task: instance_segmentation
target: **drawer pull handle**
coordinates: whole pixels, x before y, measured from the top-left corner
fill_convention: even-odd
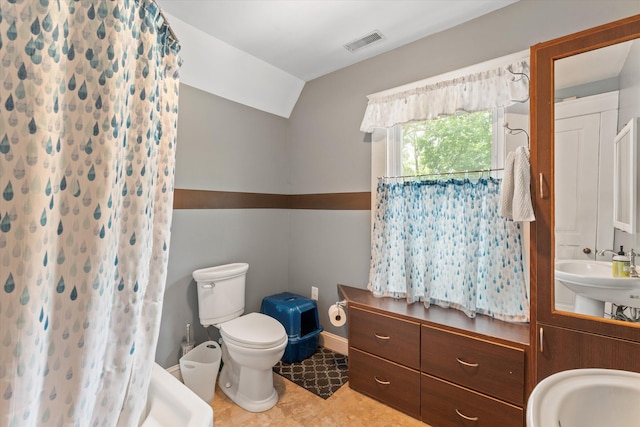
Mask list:
[[[479,364],[477,363],[472,363],[464,361],[459,358],[456,358],[457,362],[464,366],[470,367],[474,367],[474,368],[479,366]]]
[[[374,376],[375,381],[379,384],[384,385],[390,385],[390,381],[382,380],[377,377],[377,376]]]
[[[471,421],[478,421],[479,418],[477,417],[470,417],[463,414],[457,409],[455,409],[455,411],[457,414],[457,415],[466,420]]]
[[[374,333],[374,335],[377,339],[382,340],[389,340],[390,338],[390,336],[384,335],[380,335],[376,333]]]

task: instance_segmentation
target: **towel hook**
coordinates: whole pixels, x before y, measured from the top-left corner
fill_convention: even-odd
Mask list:
[[[527,87],[530,87],[530,77],[525,73],[518,72],[514,72],[511,68],[511,66],[510,66],[506,68],[507,71],[512,74],[513,78],[512,82],[517,82],[526,79],[527,83]],[[511,99],[512,102],[524,103],[530,100],[530,94],[528,93],[526,99],[522,100]],[[519,78],[517,77],[520,76]]]
[[[505,122],[503,126],[510,135],[516,135],[522,133],[526,134],[527,142],[527,148],[530,148],[530,140],[528,132],[524,129],[520,128],[513,128],[509,127],[508,123]]]

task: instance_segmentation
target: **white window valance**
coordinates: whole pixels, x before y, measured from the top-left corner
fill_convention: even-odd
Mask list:
[[[474,112],[509,106],[518,102],[526,102],[529,97],[529,56],[527,51],[479,64],[460,70],[374,94],[368,96],[368,103],[360,130],[369,133],[378,128],[390,128],[396,125],[415,121],[428,120],[461,112]]]

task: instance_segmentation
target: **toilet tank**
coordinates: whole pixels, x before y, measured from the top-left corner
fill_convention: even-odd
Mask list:
[[[240,316],[244,312],[245,300],[245,278],[249,265],[245,263],[235,263],[195,270],[192,275],[197,284],[197,289],[200,323],[204,326],[216,325]]]

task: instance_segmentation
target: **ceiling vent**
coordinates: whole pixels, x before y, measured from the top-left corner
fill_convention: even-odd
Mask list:
[[[371,44],[383,39],[384,37],[380,31],[376,30],[372,32],[357,40],[351,42],[343,46],[350,52],[353,53]]]

